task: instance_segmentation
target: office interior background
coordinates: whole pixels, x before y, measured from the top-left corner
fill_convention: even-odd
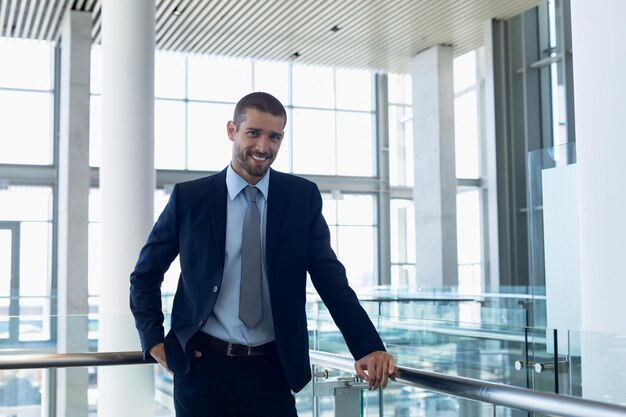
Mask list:
[[[0,347],[6,352],[58,352],[139,348],[126,322],[128,275],[149,228],[164,207],[175,183],[221,171],[230,159],[231,147],[224,130],[237,100],[250,91],[266,91],[278,97],[288,109],[286,135],[274,168],[314,180],[322,191],[333,247],[349,272],[347,276],[401,364],[620,404],[626,404],[626,365],[622,356],[626,326],[620,322],[625,221],[623,217],[624,92],[625,30],[616,17],[626,15],[626,6],[619,0],[603,0],[592,5],[582,0],[448,1],[266,1],[254,2],[173,0],[141,1],[154,9],[152,41],[156,49],[133,57],[132,48],[150,28],[143,20],[118,28],[137,15],[123,13],[123,2],[103,0],[0,0]],[[94,369],[0,371],[0,415],[117,415],[100,398],[120,398],[124,379]],[[482,415],[490,410],[465,401],[400,388],[390,390],[386,415]],[[128,65],[154,71],[153,104],[118,121],[144,124],[144,138],[111,137],[119,132],[112,107],[131,110],[133,103],[105,101],[106,97],[146,99],[146,90],[136,93],[111,69]],[[312,345],[320,350],[346,352],[312,287],[309,297]],[[158,370],[148,395],[157,398],[156,415],[170,415],[171,379]],[[301,415],[325,415],[324,401],[313,403],[307,390],[298,396]],[[175,261],[162,285],[166,312],[180,272]],[[151,202],[124,199],[125,182],[148,189]],[[111,225],[132,211],[143,220],[126,232]],[[117,41],[106,28],[132,45],[114,50]],[[556,369],[531,372],[534,363],[554,365]],[[153,369],[128,378],[135,382],[152,375]],[[143,183],[135,183],[134,169],[143,170]],[[118,334],[122,346],[102,340]],[[523,415],[502,408],[497,415]],[[123,261],[111,246],[125,252]]]

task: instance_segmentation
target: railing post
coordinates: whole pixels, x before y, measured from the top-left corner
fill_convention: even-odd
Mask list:
[[[334,389],[335,405],[335,417],[361,417],[361,389],[349,387],[345,387],[338,387]]]
[[[334,417],[360,417],[362,414],[362,396],[361,391],[367,388],[367,383],[363,383],[358,377],[341,377],[336,379],[328,380],[328,371],[314,372],[313,387],[314,404],[317,403],[316,397],[334,395]],[[319,378],[323,379],[320,381],[316,380]]]

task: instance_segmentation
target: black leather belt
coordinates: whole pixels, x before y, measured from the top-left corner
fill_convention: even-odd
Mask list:
[[[227,356],[240,357],[258,356],[267,354],[276,351],[275,342],[272,342],[257,346],[249,346],[228,342],[202,332],[198,332],[194,337],[194,340],[199,347],[205,346],[226,353]]]

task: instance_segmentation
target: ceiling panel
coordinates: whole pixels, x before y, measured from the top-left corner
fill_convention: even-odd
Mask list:
[[[156,0],[155,7],[157,48],[163,50],[255,58],[283,61],[294,60],[298,62],[408,73],[411,59],[416,53],[438,44],[453,45],[456,56],[481,46],[484,23],[490,19],[507,19],[538,4],[538,0],[318,0]],[[63,16],[70,10],[83,11],[91,14],[94,25],[92,32],[94,43],[99,43],[102,29],[101,14],[102,0],[0,0],[0,36],[57,41]]]

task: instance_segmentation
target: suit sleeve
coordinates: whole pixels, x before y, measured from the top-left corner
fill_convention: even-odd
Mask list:
[[[322,213],[322,200],[318,187],[313,188],[310,205],[311,211],[309,230],[309,247],[307,259],[307,267],[314,285],[342,334],[353,357],[357,360],[372,352],[385,350],[379,335],[367,314],[360,304],[356,295],[349,286],[344,266],[340,263],[330,245],[330,232]]]
[[[162,310],[161,295],[161,286],[166,271],[179,252],[178,207],[178,188],[175,186],[167,205],[159,217],[148,237],[147,242],[141,250],[137,263],[130,277],[130,307],[135,319],[135,324],[140,337],[144,358],[147,358],[150,348],[164,340],[164,329],[163,325],[164,317]]]

